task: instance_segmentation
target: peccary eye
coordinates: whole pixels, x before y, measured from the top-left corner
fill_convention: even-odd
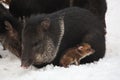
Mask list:
[[[37,41],[36,41],[33,46],[37,46],[41,41],[41,40]]]
[[[35,41],[34,46],[38,45],[38,42],[36,42]]]

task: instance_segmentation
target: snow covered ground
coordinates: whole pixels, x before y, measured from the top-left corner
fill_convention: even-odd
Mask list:
[[[120,78],[120,40],[120,19],[120,0],[107,0],[108,6],[108,10],[106,16],[107,29],[106,42],[107,47],[106,54],[105,58],[104,58],[99,61],[94,63],[77,66],[70,66],[69,68],[65,68],[51,65],[49,65],[43,68],[39,69],[33,68],[35,67],[31,67],[28,69],[22,69],[20,66],[20,60],[13,55],[9,52],[8,51],[4,51],[2,50],[2,46],[0,46],[0,53],[3,57],[4,58],[0,59],[0,80],[119,80]]]

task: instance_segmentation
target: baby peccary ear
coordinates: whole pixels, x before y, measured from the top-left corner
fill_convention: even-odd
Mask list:
[[[49,18],[45,18],[41,23],[41,27],[42,26],[44,30],[48,30],[48,29],[50,25],[50,19]]]
[[[83,48],[83,46],[79,46],[78,49],[78,50],[82,50]]]

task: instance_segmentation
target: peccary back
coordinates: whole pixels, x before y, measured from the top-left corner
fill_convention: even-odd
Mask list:
[[[20,17],[25,16],[30,16],[31,14],[44,13],[50,13],[66,8],[71,6],[75,6],[87,9],[89,10],[99,17],[100,17],[100,19],[104,20],[105,16],[105,15],[107,8],[106,0],[11,0],[10,7],[10,11],[14,16],[18,17],[22,16]]]

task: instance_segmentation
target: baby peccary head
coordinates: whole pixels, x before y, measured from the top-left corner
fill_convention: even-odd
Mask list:
[[[77,47],[71,48],[67,50],[62,58],[61,57],[60,64],[61,66],[68,67],[68,65],[73,64],[78,65],[79,64],[81,59],[85,58],[85,57],[90,55],[94,53],[95,51],[96,50],[92,49],[90,45],[86,43],[83,43]]]
[[[91,45],[90,45],[87,43],[82,43],[77,49],[79,52],[80,57],[81,55],[80,59],[85,58],[85,57],[90,55],[94,53],[95,51],[96,50],[92,49]]]

